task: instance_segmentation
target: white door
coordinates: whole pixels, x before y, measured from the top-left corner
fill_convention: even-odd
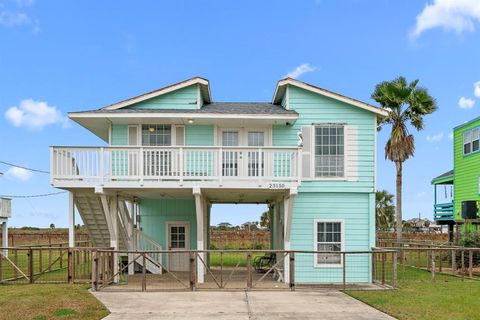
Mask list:
[[[249,151],[247,159],[248,163],[247,165],[248,171],[248,176],[255,177],[264,176],[265,160],[265,156],[262,152],[256,151]],[[247,131],[247,142],[249,147],[265,147],[265,131]]]
[[[180,251],[189,250],[189,224],[185,222],[173,222],[167,223],[168,229],[168,249],[171,250]],[[188,252],[184,253],[178,252],[180,253],[168,253],[168,265],[170,271],[189,271],[189,256]]]
[[[238,176],[239,166],[239,161],[241,156],[240,152],[232,150],[225,149],[222,154],[222,176],[230,176],[234,177]],[[239,130],[223,130],[222,133],[222,146],[233,147],[239,146],[240,139],[240,135]]]

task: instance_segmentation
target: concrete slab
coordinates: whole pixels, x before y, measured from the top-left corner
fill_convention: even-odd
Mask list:
[[[393,318],[369,306],[338,291],[298,291],[294,292],[284,291],[253,291],[247,292],[237,291],[233,292],[223,291],[199,291],[197,292],[97,292],[93,293],[112,313],[105,318],[111,320],[134,319],[196,319],[241,320],[254,319],[258,320],[281,319],[347,319],[392,320]]]

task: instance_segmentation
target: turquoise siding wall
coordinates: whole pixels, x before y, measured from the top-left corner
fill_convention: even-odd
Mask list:
[[[190,249],[196,249],[196,220],[195,201],[193,197],[190,199],[180,199],[182,200],[170,199],[166,200],[162,199],[141,199],[140,204],[140,226],[145,233],[156,241],[161,244],[164,249],[167,249],[167,238],[166,221],[186,221],[190,223]]]
[[[196,109],[197,105],[198,91],[199,89],[197,85],[192,85],[151,99],[150,99],[137,103],[128,107],[130,109]]]
[[[185,138],[186,138],[185,142],[187,146],[214,146],[214,125],[185,125]]]
[[[114,146],[121,146],[128,145],[128,125],[113,124],[111,127],[111,145]]]
[[[345,251],[361,251],[370,249],[371,238],[370,227],[371,221],[367,212],[372,211],[369,194],[357,193],[299,193],[296,197],[293,210],[291,237],[291,250],[314,250],[315,241],[314,224],[316,219],[338,219],[344,221],[345,239]],[[314,254],[296,254],[295,271],[296,280],[301,283],[342,282],[342,268],[328,267],[314,267]],[[366,254],[346,256],[346,272],[347,282],[369,282],[371,278],[371,255]]]
[[[273,132],[272,140],[273,146],[297,146],[297,132],[300,131],[302,126],[309,125],[313,123],[344,123],[348,125],[353,125],[357,127],[358,160],[358,181],[303,181],[300,192],[330,192],[334,191],[343,192],[373,192],[374,184],[374,157],[375,115],[371,112],[295,87],[289,86],[289,92],[290,108],[299,113],[299,118],[293,126],[289,126],[277,125],[273,126]]]

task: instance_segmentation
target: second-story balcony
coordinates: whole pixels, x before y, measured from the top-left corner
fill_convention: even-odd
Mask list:
[[[454,220],[454,203],[453,201],[451,202],[434,204],[434,220],[438,222],[453,222]]]
[[[202,187],[257,188],[284,189],[298,186],[301,175],[300,148],[289,147],[184,147],[51,147],[51,182],[53,186],[62,188],[93,187],[129,188],[133,187],[166,188],[176,188],[197,186]]]

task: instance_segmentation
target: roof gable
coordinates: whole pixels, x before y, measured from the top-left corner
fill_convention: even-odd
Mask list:
[[[147,100],[153,100],[156,98],[157,102],[162,100],[161,96],[173,93],[180,90],[185,91],[185,88],[191,87],[196,85],[198,88],[198,95],[195,100],[195,104],[193,101],[186,103],[192,103],[192,108],[196,108],[201,107],[201,103],[211,103],[211,96],[209,82],[206,78],[195,77],[151,92],[127,99],[100,109],[103,110],[115,110],[128,107],[138,108],[152,108],[145,105],[148,105]]]
[[[382,108],[377,107],[355,99],[321,88],[312,85],[292,78],[287,78],[280,80],[277,84],[274,95],[272,101],[273,104],[280,104],[284,98],[286,94],[286,89],[288,85],[291,85],[317,94],[337,100],[345,103],[377,114],[381,116],[388,116],[388,111]]]

